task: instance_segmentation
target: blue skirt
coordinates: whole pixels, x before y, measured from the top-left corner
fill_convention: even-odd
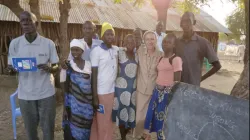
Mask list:
[[[166,87],[164,90],[158,90],[156,86],[154,90],[153,89],[153,94],[149,104],[145,122],[144,127],[147,130],[149,130],[149,132],[157,132],[157,139],[159,140],[163,140],[164,138],[163,131],[162,131],[164,120],[165,120],[167,107],[172,97],[172,93],[171,95],[170,92],[169,88]]]

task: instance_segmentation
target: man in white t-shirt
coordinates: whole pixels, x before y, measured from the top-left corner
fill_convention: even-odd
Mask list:
[[[162,42],[166,35],[166,33],[162,32],[166,30],[167,29],[163,29],[164,26],[162,21],[158,22],[158,23],[156,27],[156,31],[155,31],[157,38],[157,44],[158,48],[162,53],[163,51],[162,46]]]

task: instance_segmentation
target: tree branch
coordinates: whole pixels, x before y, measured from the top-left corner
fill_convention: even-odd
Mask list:
[[[7,7],[19,18],[19,17],[22,11],[23,13],[24,9],[20,6],[19,1],[20,0],[0,0],[0,4],[5,5]]]

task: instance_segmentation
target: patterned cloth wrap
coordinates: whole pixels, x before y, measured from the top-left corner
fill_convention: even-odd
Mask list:
[[[125,52],[125,51],[120,49],[118,53],[119,55],[119,74],[116,80],[115,93],[114,104],[112,114],[112,120],[114,123],[115,121],[117,126],[124,125],[126,129],[127,128],[134,128],[135,126],[135,119],[136,109],[135,105],[136,101],[136,77],[137,67],[138,61],[136,56],[134,60],[129,60]]]
[[[75,71],[72,68],[67,70],[67,78],[66,82],[68,86],[66,87],[68,88],[65,94],[65,100],[64,105],[68,114],[68,120],[63,120],[63,128],[65,124],[69,124],[71,129],[72,137],[76,140],[88,140],[90,136],[90,131],[93,119],[93,113],[92,98],[91,79],[89,74],[80,73]]]
[[[164,140],[163,127],[164,120],[166,120],[167,107],[172,98],[171,89],[173,87],[169,86],[170,87],[157,88],[160,86],[156,86],[153,91],[153,94],[149,104],[145,122],[144,128],[150,132],[157,132],[157,139],[160,140]]]

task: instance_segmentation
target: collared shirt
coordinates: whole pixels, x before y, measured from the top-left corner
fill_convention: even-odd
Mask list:
[[[182,37],[178,39],[176,47],[177,55],[182,57],[183,62],[182,81],[186,83],[195,85],[200,86],[200,84],[202,73],[202,69],[204,58],[208,58],[209,63],[212,63],[219,60],[216,53],[213,48],[211,43],[206,39],[196,34],[194,34],[191,39],[192,40],[186,40]]]
[[[157,44],[158,48],[162,53],[163,51],[162,46],[162,42],[166,35],[167,34],[163,32],[162,31],[160,36],[156,31],[155,33],[157,37]]]
[[[119,48],[116,46],[112,46],[112,48],[107,48],[105,44],[103,42],[101,45],[94,48],[90,53],[90,58],[92,67],[98,67],[97,87],[97,91],[99,95],[114,93],[115,85],[115,81],[117,74],[117,66],[118,52]]]
[[[139,60],[139,64],[137,78],[137,89],[140,93],[148,95],[152,95],[153,89],[154,89],[157,76],[157,68],[158,62],[161,56],[163,56],[163,53],[157,50],[151,55],[148,54],[145,46],[140,46],[137,52]]]
[[[90,48],[86,42],[85,41],[83,37],[82,39],[78,39],[83,43],[83,45],[87,47],[85,47],[84,56],[84,60],[90,61],[90,53],[95,47],[99,46],[104,42],[102,40],[96,39],[92,39],[92,43]]]
[[[12,66],[12,58],[34,57],[36,58],[37,64],[37,65],[42,64],[55,64],[59,61],[55,45],[51,40],[37,34],[37,36],[35,40],[31,43],[30,43],[26,40],[25,35],[19,37],[12,40],[10,44],[9,51],[8,64]],[[37,70],[36,72],[20,72],[19,75],[18,96],[19,99],[28,100],[38,100],[49,97],[55,94],[54,81],[54,77],[49,73],[45,72],[41,70]]]

